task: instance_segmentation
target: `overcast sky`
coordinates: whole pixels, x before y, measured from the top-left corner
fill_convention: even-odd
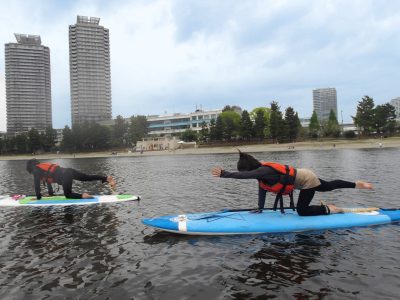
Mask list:
[[[373,97],[376,104],[385,103],[400,95],[400,1],[339,0],[335,1],[297,1],[193,0],[158,0],[128,1],[118,0],[108,1],[0,0],[0,43],[15,42],[14,33],[33,34],[40,35],[43,44],[50,47],[51,63],[53,118],[53,127],[60,128],[70,124],[70,102],[68,26],[76,23],[76,15],[100,17],[100,24],[110,30],[110,42],[113,116],[121,115],[125,117],[138,114],[188,113],[201,106],[205,109],[222,108],[226,105],[237,105],[249,110],[261,106],[268,106],[272,100],[278,101],[283,112],[290,105],[298,112],[300,117],[310,117],[312,110],[312,90],[316,88],[336,87],[338,96],[338,118],[340,123],[342,110],[344,122],[349,122],[355,113],[358,101],[365,95]],[[0,130],[5,130],[6,124],[4,47],[0,59]]]

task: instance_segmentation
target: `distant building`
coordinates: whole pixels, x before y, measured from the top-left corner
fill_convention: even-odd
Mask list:
[[[42,45],[40,36],[36,35],[14,34],[18,43],[9,43],[5,44],[5,68],[6,90],[7,122],[7,133],[11,135],[29,131],[32,127],[42,132],[48,127],[52,127],[51,81],[50,74],[50,52],[49,47]]]
[[[149,123],[149,136],[172,136],[183,132],[189,129],[196,131],[200,131],[202,127],[203,122],[208,125],[209,125],[212,119],[217,120],[218,115],[222,113],[222,110],[214,110],[204,111],[199,109],[194,112],[185,114],[179,113],[171,114],[147,116],[147,120]]]
[[[396,120],[399,121],[400,121],[400,97],[398,97],[396,98],[391,100],[390,103],[391,105],[395,107],[396,113]]]
[[[92,17],[78,16],[76,25],[69,25],[69,42],[70,72],[71,106],[72,124],[78,124],[87,121],[96,121],[112,119],[111,94],[110,50],[109,43],[109,30],[99,25],[100,19]]]
[[[328,120],[329,118],[330,111],[333,110],[337,118],[338,117],[337,112],[337,94],[335,88],[323,88],[321,89],[317,89],[313,90],[313,109],[316,113],[320,123]]]
[[[55,129],[56,135],[55,141],[55,145],[58,146],[60,145],[63,139],[63,130],[65,129]]]
[[[136,152],[151,151],[155,151],[172,150],[192,148],[197,148],[197,142],[185,142],[180,140],[176,137],[169,137],[163,136],[165,137],[153,137],[142,139],[141,141],[137,141],[135,149]]]
[[[300,123],[303,128],[308,128],[310,123],[310,118],[299,118]]]
[[[222,110],[211,110],[205,111],[198,108],[195,112],[189,113],[179,113],[159,115],[150,115],[146,117],[149,124],[149,131],[148,135],[152,137],[175,136],[189,129],[196,131],[200,131],[202,128],[203,121],[208,127],[212,119],[217,120],[218,115],[222,113]],[[112,126],[115,124],[115,120],[107,120],[98,122],[100,125],[107,126]],[[130,119],[128,117],[124,122],[129,123]]]

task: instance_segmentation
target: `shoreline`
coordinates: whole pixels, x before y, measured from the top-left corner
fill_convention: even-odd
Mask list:
[[[238,148],[245,152],[267,152],[290,151],[320,150],[353,149],[395,148],[400,148],[400,137],[390,137],[392,138],[378,139],[352,140],[311,141],[280,144],[258,144],[252,145],[230,146],[208,147],[192,148],[172,150],[150,151],[146,151],[142,153],[136,152],[119,152],[115,155],[111,154],[112,151],[95,152],[87,153],[77,153],[73,154],[65,153],[48,153],[33,155],[24,154],[22,155],[0,155],[0,161],[23,160],[27,160],[32,158],[43,159],[60,159],[83,158],[96,158],[119,157],[153,156],[166,155],[221,154],[236,153]],[[382,142],[382,147],[378,144]]]

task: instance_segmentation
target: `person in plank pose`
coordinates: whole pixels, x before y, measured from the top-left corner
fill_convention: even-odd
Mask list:
[[[72,186],[73,180],[84,181],[94,181],[99,180],[103,183],[108,182],[113,191],[115,189],[116,183],[111,176],[93,175],[88,175],[80,172],[72,168],[65,168],[61,167],[57,164],[53,164],[48,162],[41,162],[36,159],[32,159],[27,162],[26,170],[31,174],[33,174],[34,178],[35,191],[37,199],[40,200],[42,196],[40,186],[41,182],[48,185],[47,186],[50,197],[54,195],[52,183],[56,183],[62,185],[65,197],[75,199],[88,198],[92,198],[91,194],[85,193],[80,194],[72,191]]]
[[[297,205],[297,211],[300,216],[305,216],[326,215],[336,213],[341,213],[344,211],[332,204],[310,205],[316,191],[319,192],[324,192],[342,188],[373,189],[373,185],[367,182],[361,181],[352,182],[341,180],[326,181],[319,178],[310,169],[299,168],[272,162],[261,162],[249,154],[239,151],[239,160],[237,164],[238,172],[229,172],[217,167],[212,169],[212,175],[216,177],[240,179],[257,179],[259,183],[258,198],[258,209],[252,212],[261,212],[264,207],[266,195],[267,191],[277,194],[274,207],[276,209],[278,200],[280,202],[281,212],[284,213],[282,195],[291,195],[291,205],[294,209],[292,194],[294,189],[300,190]]]

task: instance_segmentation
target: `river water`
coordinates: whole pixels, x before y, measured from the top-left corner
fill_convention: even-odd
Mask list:
[[[117,179],[119,192],[138,194],[143,198],[140,202],[60,208],[0,208],[0,299],[247,299],[285,298],[294,299],[397,299],[400,292],[400,226],[396,224],[363,228],[306,233],[207,237],[201,236],[183,236],[156,231],[141,224],[141,218],[188,212],[212,211],[227,208],[242,208],[257,207],[257,185],[256,181],[213,178],[210,172],[212,167],[219,166],[234,171],[238,156],[234,154],[212,154],[207,155],[188,155],[121,157],[53,160],[65,167],[72,167],[88,173],[112,174]],[[267,152],[254,154],[259,160],[285,162],[298,167],[312,168],[322,179],[368,180],[376,185],[375,191],[356,190],[350,189],[316,194],[314,202],[321,200],[343,206],[399,207],[399,186],[400,160],[399,149],[388,149]],[[33,193],[33,180],[25,170],[26,161],[0,161],[0,194]],[[109,193],[108,188],[100,183],[76,183],[73,189],[95,193]],[[274,199],[270,195],[267,201],[270,206]]]

